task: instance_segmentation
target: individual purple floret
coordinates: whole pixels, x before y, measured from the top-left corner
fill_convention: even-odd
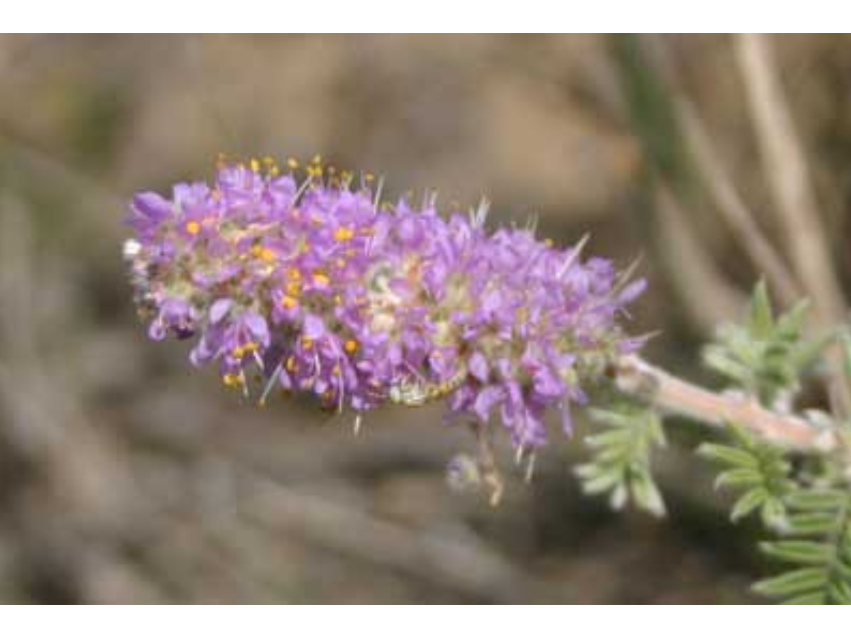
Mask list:
[[[415,406],[446,396],[450,415],[465,415],[485,424],[494,414],[509,430],[514,445],[526,450],[545,443],[544,412],[552,407],[559,411],[565,429],[570,430],[569,406],[586,401],[581,384],[600,372],[615,357],[638,349],[642,340],[626,338],[618,324],[618,315],[644,288],[643,280],[628,282],[603,258],[580,259],[579,246],[560,251],[525,229],[484,230],[485,205],[470,214],[439,215],[432,198],[417,208],[406,200],[382,206],[368,176],[355,188],[351,174],[323,168],[316,158],[299,184],[294,161],[283,175],[271,159],[235,165],[221,163],[214,183],[177,184],[170,200],[146,191],[132,198],[128,220],[136,235],[124,245],[138,302],[152,339],[198,337],[189,357],[194,365],[216,362],[225,384],[250,396],[249,379],[259,373],[264,382],[258,390],[261,404],[274,387],[315,394],[324,406],[361,412],[389,402]]]

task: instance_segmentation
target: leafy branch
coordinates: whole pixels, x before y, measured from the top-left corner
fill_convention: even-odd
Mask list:
[[[770,528],[782,527],[786,517],[784,498],[794,489],[795,484],[789,477],[790,465],[779,448],[757,440],[736,424],[730,424],[729,431],[735,445],[705,443],[698,448],[698,454],[721,465],[724,469],[715,481],[716,488],[735,488],[742,492],[732,509],[731,519],[735,522],[758,510],[764,524]]]
[[[788,604],[851,604],[851,494],[845,489],[799,489],[785,497],[790,514],[786,520],[786,529],[782,532],[783,540],[762,543],[760,547],[764,553],[788,566],[787,571],[755,584],[754,589],[763,595],[779,599]]]
[[[655,412],[633,403],[620,403],[609,409],[590,409],[590,418],[607,429],[603,432],[589,436],[584,441],[594,454],[590,462],[576,468],[576,474],[581,479],[584,492],[588,494],[608,494],[610,505],[615,509],[621,509],[630,501],[640,508],[656,516],[665,515],[664,501],[651,473],[651,452],[654,447],[665,447],[666,441],[661,419]]]
[[[796,415],[793,403],[808,369],[826,358],[826,346],[836,339],[845,351],[845,366],[851,373],[851,332],[846,327],[814,341],[802,337],[807,304],[801,301],[786,313],[774,315],[764,283],[755,287],[744,323],[723,325],[716,341],[704,350],[704,361],[738,392],[713,392],[675,377],[637,357],[623,357],[611,370],[616,387],[623,393],[644,403],[644,408],[633,407],[630,414],[604,412],[603,424],[620,427],[588,439],[595,454],[593,461],[579,470],[588,492],[608,492],[615,505],[624,505],[629,490],[627,466],[635,458],[643,476],[650,482],[649,449],[635,442],[641,432],[652,432],[658,419],[654,414],[675,413],[715,427],[727,438],[722,442],[703,443],[697,453],[721,467],[715,487],[733,490],[737,495],[730,514],[734,522],[756,515],[776,537],[759,545],[761,551],[784,566],[779,573],[754,585],[755,592],[783,602],[811,604],[822,603],[851,604],[851,490],[847,487],[851,472],[851,436],[837,418]]]
[[[787,403],[799,390],[799,379],[802,372],[814,359],[825,344],[824,340],[811,342],[801,339],[801,333],[809,305],[807,301],[800,301],[789,311],[775,318],[764,282],[760,282],[754,290],[745,321],[741,324],[725,324],[719,328],[716,342],[706,347],[702,356],[706,365],[721,375],[731,384],[758,399],[762,405],[773,407],[783,398]]]

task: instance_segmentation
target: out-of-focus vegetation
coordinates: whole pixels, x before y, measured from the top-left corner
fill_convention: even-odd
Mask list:
[[[346,417],[327,417],[289,398],[260,411],[221,389],[213,373],[192,371],[180,345],[149,343],[134,313],[120,257],[124,204],[132,192],[210,175],[216,155],[322,156],[336,166],[382,173],[390,196],[437,186],[442,200],[475,203],[484,194],[493,201],[493,223],[538,216],[540,232],[564,244],[591,233],[594,252],[611,255],[624,267],[642,254],[641,270],[652,283],[634,319],[635,331],[662,329],[650,347],[654,357],[694,376],[700,343],[720,321],[734,319],[759,272],[746,257],[741,228],[720,212],[725,200],[707,177],[706,142],[770,241],[782,246],[770,187],[731,38],[724,36],[261,36],[7,36],[0,38],[0,596],[3,602],[739,602],[760,567],[749,548],[753,529],[727,523],[705,467],[671,452],[658,469],[670,519],[611,514],[598,502],[582,498],[571,468],[578,446],[556,434],[530,486],[513,480],[501,507],[449,490],[441,477],[450,457],[474,445],[465,431],[440,424],[440,409],[389,409],[369,417],[357,437]],[[775,58],[808,159],[822,219],[844,288],[851,284],[845,240],[851,191],[851,41],[841,36],[773,37]],[[783,294],[783,272],[773,280]]]

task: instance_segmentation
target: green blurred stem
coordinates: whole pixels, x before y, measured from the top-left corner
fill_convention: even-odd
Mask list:
[[[751,398],[713,392],[676,377],[636,356],[627,356],[621,358],[613,367],[613,378],[618,389],[622,392],[650,404],[663,412],[683,416],[716,428],[724,428],[729,423],[736,423],[764,439],[789,449],[825,453],[835,450],[840,442],[835,430],[816,427],[793,415],[781,414],[765,408]]]

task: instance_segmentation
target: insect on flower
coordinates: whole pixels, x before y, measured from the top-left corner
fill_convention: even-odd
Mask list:
[[[391,402],[397,405],[402,405],[408,407],[420,407],[432,401],[447,397],[462,386],[466,380],[468,375],[467,368],[463,367],[450,378],[442,382],[432,383],[424,381],[417,381],[405,380],[398,384],[391,386],[388,395]]]

